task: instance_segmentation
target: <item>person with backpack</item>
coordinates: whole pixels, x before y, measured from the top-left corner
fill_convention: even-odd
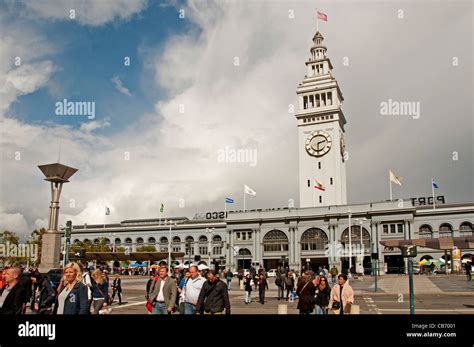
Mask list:
[[[52,314],[53,309],[53,305],[56,300],[56,287],[50,278],[46,275],[44,275],[40,285],[39,299],[38,304],[37,314]]]
[[[284,281],[286,292],[286,300],[289,300],[290,293],[294,290],[294,280],[292,272],[288,272],[287,276],[285,276]]]
[[[216,275],[215,269],[209,269],[207,276],[208,280],[204,283],[199,296],[196,306],[196,312],[202,314],[223,314],[225,309],[225,314],[229,315],[231,312],[231,308],[229,299],[228,290],[226,284],[219,279]]]
[[[88,299],[89,308],[89,310],[92,304],[92,281],[89,269],[85,268],[87,269],[82,274],[82,283],[86,286]]]

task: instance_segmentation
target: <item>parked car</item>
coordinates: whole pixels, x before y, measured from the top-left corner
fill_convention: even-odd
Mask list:
[[[267,277],[276,277],[277,269],[270,269],[267,273]]]
[[[249,275],[250,273],[249,269],[244,269],[244,276]],[[238,276],[239,271],[233,271],[233,276],[236,277]]]

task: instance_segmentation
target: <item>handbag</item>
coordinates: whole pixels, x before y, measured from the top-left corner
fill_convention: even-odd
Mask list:
[[[150,300],[151,299],[147,299],[146,307],[148,311],[149,312],[151,313],[153,309],[153,306]]]
[[[340,309],[341,307],[341,302],[339,301],[334,301],[332,305],[332,309]]]

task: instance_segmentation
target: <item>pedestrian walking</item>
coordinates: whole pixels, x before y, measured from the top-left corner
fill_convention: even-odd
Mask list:
[[[20,280],[22,269],[18,267],[9,267],[4,273],[4,285],[0,292],[0,314],[8,314],[13,315],[18,314],[22,314],[23,307],[25,295],[24,294],[25,289],[20,285]]]
[[[278,300],[283,299],[284,295],[285,282],[284,281],[285,276],[284,274],[284,270],[282,267],[278,267],[277,271],[276,272],[275,284],[277,287],[277,298]]]
[[[39,296],[38,306],[37,313],[40,314],[52,314],[53,309],[53,305],[56,300],[56,288],[54,284],[48,276],[49,275],[44,275],[41,282]]]
[[[113,289],[111,300],[111,305],[114,301],[115,295],[117,294],[119,301],[119,305],[122,305],[122,294],[121,279],[119,275],[120,274],[115,274],[115,278],[114,278],[112,286],[112,291]]]
[[[261,304],[264,304],[265,300],[265,290],[269,288],[268,286],[268,282],[262,272],[259,277],[258,283],[259,293],[259,300]]]
[[[244,300],[245,304],[250,304],[251,302],[252,283],[252,280],[249,274],[248,273],[245,277],[244,282],[245,296]]]
[[[225,276],[227,284],[228,290],[232,289],[231,288],[231,283],[233,275],[232,271],[230,269],[226,272]]]
[[[316,314],[328,314],[328,307],[330,299],[331,291],[328,281],[326,277],[323,277],[319,282],[319,284],[316,289],[315,300]]]
[[[465,265],[465,269],[467,277],[467,281],[471,281],[472,279],[471,275],[472,271],[472,266],[471,261],[468,261]]]
[[[311,276],[310,271],[306,270],[308,271],[303,272],[297,287],[297,294],[299,298],[297,307],[299,310],[300,314],[311,314],[314,310],[314,305],[315,287]]]
[[[191,265],[189,271],[189,276],[186,280],[183,291],[184,307],[184,314],[189,315],[193,315],[197,313],[196,307],[202,287],[206,281],[204,277],[201,276],[198,267],[195,265]]]
[[[68,314],[81,315],[90,313],[87,292],[87,287],[82,282],[82,274],[80,266],[76,263],[68,263],[64,269],[64,273],[56,298],[56,302],[54,306],[53,314]]]
[[[225,309],[225,314],[231,314],[231,308],[228,294],[228,290],[226,284],[219,279],[216,275],[215,270],[212,269],[208,271],[207,278],[208,280],[204,283],[200,293],[196,307],[196,312],[203,314],[203,313],[210,314],[223,314]]]
[[[292,271],[287,274],[287,276],[285,276],[284,281],[286,292],[286,300],[290,299],[289,298],[290,293],[294,290],[294,279]]]
[[[158,314],[162,315],[166,314],[170,314],[173,312],[175,305],[177,293],[177,287],[175,279],[168,276],[168,269],[165,265],[159,269],[159,275],[158,279],[155,279],[149,290],[148,297],[153,307],[152,314]]]
[[[336,266],[334,265],[333,265],[330,271],[331,276],[332,280],[332,283],[336,283],[337,281],[338,270]]]
[[[92,314],[99,314],[99,310],[100,311],[104,309],[107,308],[109,299],[108,290],[109,285],[106,279],[106,277],[103,271],[99,269],[95,269],[91,276],[92,280]]]
[[[330,300],[328,308],[336,314],[350,314],[352,304],[354,303],[354,293],[352,288],[347,282],[347,274],[340,274],[338,277],[338,283],[333,287],[331,291]]]

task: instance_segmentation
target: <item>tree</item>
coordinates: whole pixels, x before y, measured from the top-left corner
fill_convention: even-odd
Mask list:
[[[146,246],[137,247],[136,251],[139,252],[155,252],[157,251],[155,246],[151,245],[144,245]]]
[[[18,245],[19,243],[20,237],[16,235],[16,233],[15,232],[11,232],[7,230],[0,234],[0,242],[4,244],[6,244],[8,241],[11,245],[12,244]]]

